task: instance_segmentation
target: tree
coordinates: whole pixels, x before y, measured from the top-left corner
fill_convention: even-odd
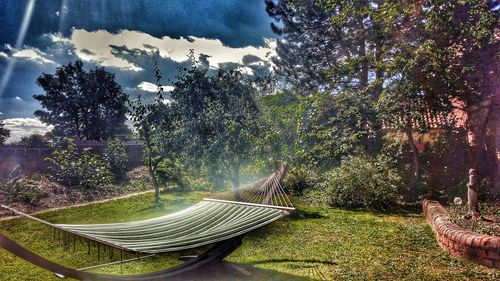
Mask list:
[[[457,107],[467,113],[467,122],[465,126],[469,136],[474,142],[470,143],[471,168],[477,169],[479,156],[486,145],[486,128],[492,116],[494,102],[480,110],[481,104],[496,94],[498,74],[500,40],[499,19],[498,14],[491,10],[489,1],[476,0],[466,1],[440,1],[425,2],[417,16],[420,21],[425,20],[423,27],[425,32],[421,38],[420,47],[414,54],[414,64],[412,74],[431,96],[435,100],[443,100],[438,97],[444,97],[453,107]]]
[[[300,89],[315,90],[327,88],[337,92],[345,90],[359,90],[376,96],[380,93],[381,87],[380,81],[384,74],[379,65],[381,57],[384,52],[385,36],[382,23],[385,18],[385,10],[382,6],[383,0],[374,0],[370,1],[362,0],[347,1],[329,0],[315,1],[301,0],[297,1],[279,0],[266,0],[267,12],[280,23],[280,27],[272,23],[273,30],[282,37],[277,44],[277,58],[273,61],[277,66],[277,72],[285,76],[287,80]]]
[[[134,127],[144,143],[144,161],[147,166],[153,185],[155,191],[154,196],[155,203],[160,203],[160,189],[156,174],[157,167],[163,160],[169,157],[174,158],[178,150],[175,121],[177,120],[177,115],[175,112],[175,108],[164,99],[164,93],[162,84],[160,82],[162,77],[156,59],[154,65],[155,76],[157,84],[157,92],[152,103],[145,103],[140,96],[135,100],[129,101],[130,106],[129,111]]]
[[[41,121],[54,126],[54,134],[59,136],[93,140],[105,140],[116,135],[125,134],[127,130],[125,124],[127,108],[126,107],[127,95],[123,93],[120,86],[116,83],[114,74],[107,71],[101,66],[89,71],[84,71],[82,61],[77,61],[64,66],[58,67],[55,74],[43,74],[37,79],[37,83],[46,93],[34,96],[46,110],[38,110],[34,113]]]
[[[254,156],[256,146],[254,141],[258,138],[260,129],[259,122],[259,110],[255,101],[256,95],[255,89],[244,81],[241,74],[237,71],[220,68],[214,75],[210,75],[207,68],[192,59],[193,68],[183,70],[176,83],[174,83],[175,89],[171,94],[173,101],[172,105],[177,108],[176,112],[180,114],[179,139],[183,146],[184,151],[188,151],[192,161],[206,166],[212,175],[225,179],[230,179],[235,188],[239,187],[241,170]]]
[[[5,124],[1,121],[0,122],[0,145],[3,145],[5,142],[10,136],[10,130],[9,130],[5,128]]]
[[[258,150],[262,158],[268,160],[267,162],[274,167],[284,162],[294,165],[294,163],[300,162],[300,156],[304,153],[300,150],[299,139],[300,127],[303,117],[303,107],[300,99],[296,96],[288,93],[279,92],[274,94],[265,95],[258,100],[262,121],[265,128],[262,133],[261,137],[257,139]]]
[[[274,26],[274,30],[283,37],[278,44],[278,57],[275,61],[279,73],[301,78],[291,80],[293,84],[302,84],[301,79],[314,80],[315,88],[334,96],[345,96],[345,100],[330,104],[331,108],[323,111],[325,116],[318,115],[319,120],[331,118],[342,107],[344,112],[359,111],[355,107],[369,109],[376,106],[373,118],[364,118],[363,114],[348,115],[346,120],[353,119],[343,131],[365,129],[374,134],[380,148],[382,120],[390,128],[405,134],[412,150],[415,182],[420,179],[421,170],[413,136],[415,132],[426,132],[430,127],[424,121],[430,115],[437,119],[448,116],[458,103],[466,108],[473,107],[486,96],[491,96],[495,72],[493,68],[498,62],[498,29],[498,19],[490,9],[487,1],[478,0],[468,1],[407,1],[363,0],[343,1],[333,0],[311,1],[278,1],[266,1],[269,14],[282,23],[280,27]],[[315,125],[319,137],[313,142],[325,144],[335,141],[339,133],[334,131],[335,126],[328,132]],[[470,111],[480,118],[469,118],[470,127],[478,129],[472,135],[485,131],[484,126],[489,115]],[[354,100],[363,101],[370,106],[360,107]],[[449,121],[431,125],[448,126]]]
[[[34,134],[32,135],[27,136],[20,138],[22,139],[15,143],[17,144],[24,145],[31,148],[37,148],[50,147],[50,141],[48,137],[43,135],[38,134]]]
[[[499,41],[494,35],[498,25],[498,18],[489,10],[486,2],[481,0],[475,1],[426,1],[396,9],[399,17],[387,26],[393,46],[390,58],[391,62],[385,67],[389,78],[384,87],[380,110],[386,122],[406,134],[412,151],[414,171],[413,183],[419,182],[421,173],[416,148],[413,142],[413,131],[426,132],[430,125],[439,126],[445,129],[450,127],[455,120],[448,118],[458,105],[468,112],[468,128],[472,134],[477,134],[477,138],[481,143],[490,111],[470,110],[483,100],[493,95],[494,65],[491,60],[498,62],[498,57],[495,53],[499,45]],[[473,169],[477,168],[477,157],[472,157]],[[434,117],[434,124],[425,124],[430,116]]]

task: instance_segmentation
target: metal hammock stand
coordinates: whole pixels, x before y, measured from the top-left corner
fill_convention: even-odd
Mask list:
[[[223,265],[223,259],[239,247],[245,234],[270,223],[287,215],[295,209],[288,198],[281,184],[288,167],[284,164],[270,176],[254,183],[228,192],[219,194],[213,198],[206,198],[199,203],[181,211],[161,217],[140,221],[106,224],[82,224],[78,225],[62,224],[53,224],[3,205],[0,206],[22,216],[49,226],[53,238],[61,239],[65,250],[71,247],[75,248],[78,240],[83,245],[87,242],[89,254],[92,246],[97,246],[98,261],[103,250],[111,260],[115,249],[120,250],[120,260],[105,265],[127,262],[136,259],[123,260],[123,252],[136,253],[137,259],[146,254],[150,257],[157,254],[195,248],[211,244],[215,245],[201,255],[188,258],[183,264],[164,270],[152,273],[129,275],[108,275],[84,271],[101,266],[95,266],[82,269],[72,269],[52,262],[32,252],[0,233],[0,246],[17,256],[40,267],[53,272],[60,277],[68,277],[81,280],[170,280],[179,278],[218,265]],[[241,268],[236,271],[245,272]]]

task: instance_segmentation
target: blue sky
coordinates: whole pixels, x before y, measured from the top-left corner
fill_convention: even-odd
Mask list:
[[[208,54],[212,66],[217,67],[223,64],[238,63],[245,71],[252,71],[252,67],[268,65],[269,58],[274,54],[275,37],[270,28],[271,19],[266,15],[264,0],[213,0],[209,1],[177,0],[0,0],[0,117],[12,131],[14,140],[31,133],[42,133],[50,128],[33,118],[33,112],[41,106],[31,97],[42,92],[35,82],[37,77],[44,72],[53,73],[56,67],[78,59],[83,60],[86,67],[105,66],[108,70],[116,73],[116,77],[125,92],[133,96],[138,94],[149,95],[154,88],[152,51],[159,52],[161,69],[164,75],[164,85],[176,76],[176,67],[185,65],[189,49],[194,49],[196,54]]]

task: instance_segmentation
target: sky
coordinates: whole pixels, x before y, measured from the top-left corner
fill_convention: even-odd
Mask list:
[[[276,36],[272,32],[270,27],[271,19],[266,13],[264,0],[134,0],[0,0],[0,118],[12,132],[11,142],[17,140],[23,136],[35,133],[42,134],[52,128],[33,117],[33,112],[41,107],[38,101],[33,99],[33,95],[44,93],[36,84],[36,79],[43,73],[54,73],[57,67],[81,59],[87,69],[103,65],[107,70],[115,73],[117,82],[121,85],[124,92],[132,96],[153,94],[155,90],[153,68],[153,53],[159,53],[159,63],[166,91],[172,90],[171,82],[176,76],[178,67],[187,65],[187,55],[190,49],[194,49],[195,55],[206,54],[212,67],[239,64],[242,70],[251,72],[258,66],[269,66],[270,57],[274,54]]]

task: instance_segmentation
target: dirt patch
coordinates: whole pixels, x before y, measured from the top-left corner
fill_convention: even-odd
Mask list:
[[[52,181],[47,178],[23,178],[13,183],[0,182],[0,204],[4,204],[24,212],[30,213],[39,212],[43,210],[60,208],[96,202],[101,202],[104,200],[111,199],[129,194],[134,194],[143,192],[152,189],[148,183],[140,181],[133,181],[123,184],[106,186],[99,190],[96,190],[91,193],[87,192],[83,192],[77,188],[70,188]],[[0,208],[0,218],[13,215],[9,211]]]
[[[140,166],[142,167],[138,167],[126,173],[128,181],[145,181],[149,182],[151,179],[148,169],[144,166]]]

